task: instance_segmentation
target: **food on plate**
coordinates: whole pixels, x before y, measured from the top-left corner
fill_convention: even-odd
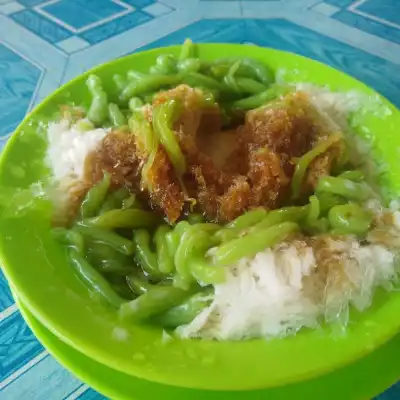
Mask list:
[[[354,94],[341,93],[306,84],[285,84],[276,80],[274,72],[261,60],[234,57],[208,61],[197,58],[195,44],[187,39],[179,56],[164,53],[147,72],[133,70],[111,78],[119,95],[114,97],[104,90],[102,80],[94,74],[87,76],[87,86],[92,102],[85,107],[62,104],[60,116],[47,126],[47,159],[58,194],[54,222],[54,237],[65,246],[73,269],[95,299],[115,308],[121,318],[173,329],[183,338],[205,338],[238,340],[259,337],[279,337],[295,333],[302,328],[315,328],[321,323],[347,325],[351,307],[362,311],[370,305],[375,289],[382,287],[389,290],[394,287],[399,271],[396,262],[400,244],[400,215],[395,202],[386,207],[366,165],[369,161],[358,151],[356,137],[348,121],[362,106],[362,100],[354,102]]]

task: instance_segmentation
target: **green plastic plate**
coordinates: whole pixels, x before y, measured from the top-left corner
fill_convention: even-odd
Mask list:
[[[90,298],[85,287],[72,272],[63,250],[50,235],[49,208],[40,202],[34,202],[35,207],[22,207],[29,204],[30,198],[14,189],[28,186],[44,177],[45,141],[38,131],[36,121],[57,111],[58,105],[68,102],[85,103],[89,100],[85,84],[87,73],[60,88],[35,109],[22,123],[8,143],[0,161],[0,256],[6,277],[10,280],[22,300],[41,323],[68,345],[97,361],[117,370],[137,377],[170,385],[213,390],[244,390],[271,387],[309,379],[344,366],[366,355],[395,335],[400,327],[400,292],[381,292],[375,297],[373,306],[366,313],[353,315],[351,324],[344,335],[333,334],[328,330],[302,331],[295,336],[271,341],[257,340],[238,342],[189,341],[173,340],[165,343],[161,329],[119,322],[116,313],[99,304]],[[377,95],[374,91],[347,75],[314,61],[293,54],[252,46],[216,44],[199,45],[200,57],[208,60],[233,55],[254,57],[264,61],[274,69],[285,68],[288,80],[327,84],[333,89],[349,90],[354,89],[368,95]],[[400,112],[382,97],[382,103],[391,111],[385,115],[366,114],[364,118],[373,147],[372,155],[385,162],[388,171],[383,182],[397,192],[400,187],[400,171],[398,160]],[[123,73],[132,68],[144,71],[155,62],[157,55],[167,52],[178,53],[180,46],[134,54],[111,62],[92,70],[102,78],[108,91],[113,92],[111,77],[114,73]],[[125,340],[116,339],[116,328],[126,329],[128,334]]]
[[[396,382],[400,375],[400,334],[386,344],[368,356],[353,364],[329,374],[318,378],[282,387],[251,391],[210,391],[180,388],[154,383],[136,378],[112,369],[85,356],[64,343],[43,326],[29,311],[27,307],[17,300],[22,315],[36,336],[49,351],[59,362],[87,384],[109,398],[115,400],[181,399],[204,400],[286,400],[290,399],[325,400],[366,400],[374,397]]]

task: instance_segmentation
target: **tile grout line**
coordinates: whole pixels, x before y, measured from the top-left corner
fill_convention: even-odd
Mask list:
[[[38,13],[45,17],[54,22],[58,25],[68,30],[74,34],[78,34],[99,26],[108,22],[112,21],[136,11],[133,7],[128,4],[122,3],[124,4],[113,2],[116,4],[122,6],[124,10],[110,16],[102,19],[96,22],[91,23],[81,28],[76,28],[72,26],[55,16],[43,9],[43,7],[59,2],[57,0],[52,1],[32,7]]]
[[[50,354],[47,352],[49,351],[45,350],[25,364],[9,376],[7,378],[0,382],[0,390],[6,389],[5,388],[19,377],[36,365]]]
[[[15,313],[18,309],[18,307],[15,303],[13,304],[2,311],[0,313],[0,321],[1,321],[7,318],[11,315]]]
[[[288,21],[307,28],[308,29],[331,38],[335,40],[346,44],[392,63],[399,65],[400,61],[399,53],[400,45],[359,29],[318,13],[312,10],[306,10],[301,15],[290,13],[283,14],[283,18]],[[355,40],[349,33],[357,31],[358,38],[362,37],[363,40]],[[333,25],[341,29],[334,32],[330,29]],[[330,27],[327,23],[328,19],[330,23]],[[312,20],[312,25],[308,22]]]
[[[12,50],[19,53],[28,61],[41,69],[56,68],[59,66],[53,64],[44,66],[43,60],[48,61],[54,59],[58,60],[66,58],[66,54],[56,46],[48,42],[37,34],[31,31],[23,25],[18,23],[6,16],[0,14],[0,36],[7,38],[4,40]],[[42,49],[40,57],[35,50],[39,45]],[[26,55],[27,50],[32,50],[27,54]],[[25,40],[21,40],[22,36]]]
[[[349,9],[353,14],[358,15],[367,19],[380,23],[381,25],[385,25],[395,29],[399,30],[400,26],[397,24],[390,21],[388,21],[384,19],[359,10],[357,9]]]
[[[69,58],[67,70],[63,79],[63,83],[82,73],[86,70],[111,59],[116,58],[131,52],[136,49],[146,45],[167,35],[172,32],[183,28],[198,21],[202,17],[195,14],[196,8],[185,11],[176,11],[151,20],[145,23],[120,33],[104,41],[95,44],[78,52],[71,54]],[[161,27],[156,30],[155,27]],[[135,32],[134,36],[131,32]]]
[[[83,394],[91,388],[88,385],[84,384],[80,386],[71,393],[64,398],[63,400],[75,400],[77,399]]]

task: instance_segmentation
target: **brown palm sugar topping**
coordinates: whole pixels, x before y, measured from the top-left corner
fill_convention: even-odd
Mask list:
[[[307,152],[327,134],[316,116],[316,112],[303,93],[290,94],[283,99],[265,107],[250,111],[246,114],[244,123],[227,131],[222,130],[222,115],[219,105],[205,105],[202,91],[181,85],[173,89],[157,94],[152,105],[145,108],[145,116],[151,124],[152,108],[170,99],[178,100],[181,105],[180,113],[173,125],[173,131],[186,160],[187,168],[182,178],[178,178],[163,146],[159,143],[155,155],[147,154],[139,141],[141,132],[130,132],[126,130],[114,131],[105,137],[97,150],[88,156],[86,163],[86,180],[89,185],[100,180],[105,170],[111,174],[113,187],[125,186],[132,190],[140,190],[153,208],[162,210],[169,222],[174,222],[180,218],[187,204],[193,205],[211,221],[225,222],[230,221],[249,209],[260,206],[272,209],[280,207],[289,194],[291,178],[293,174],[296,160]],[[318,178],[329,173],[339,152],[333,148],[311,162],[304,185],[306,191],[313,188]],[[152,156],[151,164],[146,173],[146,187],[142,183],[143,167]]]

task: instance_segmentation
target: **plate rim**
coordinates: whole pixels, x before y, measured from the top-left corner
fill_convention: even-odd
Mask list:
[[[98,364],[102,368],[112,369],[103,365],[81,353],[62,341],[36,319],[27,305],[22,302],[20,298],[16,295],[15,290],[11,289],[13,297],[24,320],[39,341],[60,364],[88,386],[103,395],[115,400],[142,400],[133,398],[129,395],[121,394],[117,387],[113,388],[108,381],[104,382],[100,380],[91,374],[91,369],[86,369],[80,368],[77,373],[75,366],[75,362],[66,356],[64,351],[56,347],[60,343],[81,356],[85,362],[88,361]],[[329,375],[342,373],[347,375],[350,367],[348,366],[331,373],[300,383],[300,385],[312,384],[317,380],[323,379]],[[393,386],[398,380],[394,381],[390,380],[389,385],[384,387],[383,384],[372,392],[368,394],[368,398],[372,398],[381,394],[386,390]],[[112,370],[113,373],[121,374],[133,381],[141,379],[135,378],[117,370]],[[355,367],[359,364],[367,362],[362,359],[351,365],[350,369]],[[230,398],[230,392],[217,392]],[[182,391],[187,390],[192,392],[197,390],[195,389],[177,388]],[[243,400],[245,395],[248,399],[248,392],[239,391],[238,393],[243,394]],[[204,399],[211,393],[203,390],[200,392],[205,392]],[[261,390],[268,396],[269,388]],[[381,347],[373,352],[376,353],[382,352]],[[400,346],[400,333],[397,338],[398,345]],[[171,389],[168,385],[160,385],[164,388]],[[297,386],[296,382],[288,386]],[[48,338],[48,334],[54,337]],[[387,374],[379,374],[383,377]],[[353,400],[357,398],[355,393]],[[155,384],[151,382],[146,382],[153,385]],[[357,382],[357,378],[352,381]],[[275,390],[281,388],[273,388]],[[396,338],[391,340],[393,342]]]

